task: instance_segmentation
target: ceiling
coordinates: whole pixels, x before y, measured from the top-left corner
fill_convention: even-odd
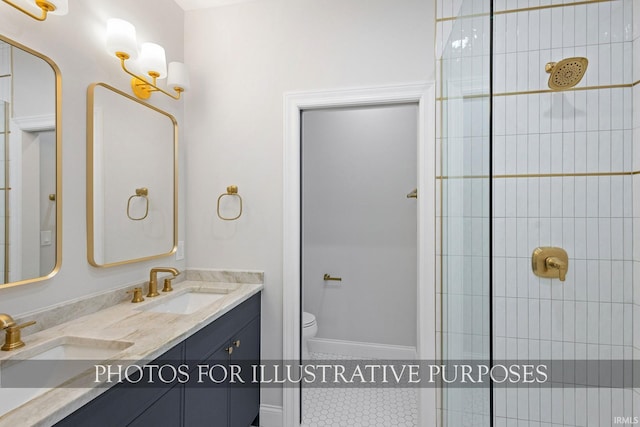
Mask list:
[[[178,5],[184,10],[193,10],[211,8],[216,7],[245,2],[256,1],[258,0],[175,0]]]

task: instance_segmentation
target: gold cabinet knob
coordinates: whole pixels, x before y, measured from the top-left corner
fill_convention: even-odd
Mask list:
[[[233,345],[237,348],[239,348],[241,343],[239,339],[234,341],[233,340]]]
[[[229,355],[231,355],[233,352],[233,347],[228,347],[226,350]]]

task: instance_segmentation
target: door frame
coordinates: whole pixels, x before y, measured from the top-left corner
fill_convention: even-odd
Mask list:
[[[432,80],[399,85],[358,88],[339,90],[284,93],[283,202],[283,359],[287,363],[299,359],[300,350],[301,278],[301,112],[307,109],[351,107],[405,103],[418,103],[417,171],[419,195],[417,202],[418,257],[417,310],[417,354],[419,360],[432,361],[436,359],[436,178],[435,84]],[[300,394],[298,386],[286,385],[283,390],[283,427],[299,426],[300,412]],[[436,426],[436,388],[419,388],[419,426]]]

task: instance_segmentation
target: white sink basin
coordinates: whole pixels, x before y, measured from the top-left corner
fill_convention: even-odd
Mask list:
[[[130,342],[101,340],[95,339],[65,336],[37,346],[21,349],[17,355],[0,363],[0,415],[5,413],[42,394],[50,389],[58,386],[89,369],[93,369],[95,365],[111,357],[132,345]]]
[[[217,292],[190,291],[185,293],[170,295],[164,295],[162,300],[157,303],[151,304],[141,309],[141,310],[164,313],[181,314],[190,314],[195,312],[208,305],[225,297],[227,293]]]

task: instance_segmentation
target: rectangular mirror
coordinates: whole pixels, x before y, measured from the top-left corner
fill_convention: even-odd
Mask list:
[[[173,116],[103,83],[96,83],[89,86],[87,112],[87,200],[88,262],[97,267],[108,267],[172,255],[176,251],[177,231],[177,123]]]
[[[0,288],[30,283],[50,278],[59,271],[61,263],[62,220],[61,147],[61,77],[59,69],[53,61],[39,53],[10,39],[0,36]]]

